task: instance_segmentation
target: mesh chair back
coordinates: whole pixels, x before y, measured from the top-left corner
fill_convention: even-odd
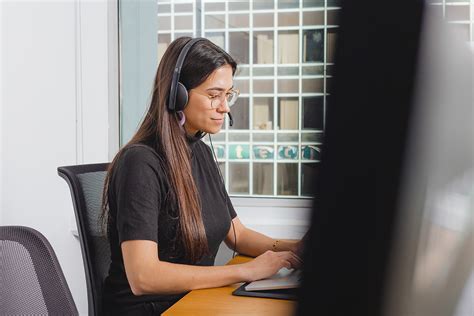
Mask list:
[[[78,315],[77,309],[61,268],[55,253],[47,239],[39,232],[31,228],[22,226],[0,226],[0,315]]]
[[[101,212],[102,194],[108,164],[104,163],[100,164],[94,164],[70,166],[58,167],[58,174],[65,179],[69,186],[71,192],[83,258],[88,294],[89,315],[102,315],[102,289],[104,280],[107,275],[110,264],[110,247],[106,237],[102,235],[99,217]]]

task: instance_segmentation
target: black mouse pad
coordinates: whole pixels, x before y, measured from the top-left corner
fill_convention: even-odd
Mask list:
[[[233,295],[242,296],[258,297],[269,298],[279,299],[296,300],[297,296],[297,288],[285,289],[270,290],[252,291],[245,291],[245,287],[249,282],[243,284],[238,288],[232,292]]]

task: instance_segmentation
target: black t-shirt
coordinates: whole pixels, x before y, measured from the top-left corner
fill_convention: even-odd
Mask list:
[[[158,243],[158,253],[160,260],[174,263],[191,264],[184,257],[184,249],[176,242],[177,234],[178,214],[176,204],[170,196],[170,188],[163,163],[163,156],[149,146],[138,144],[125,149],[117,161],[115,170],[111,176],[109,188],[109,206],[110,214],[108,235],[111,248],[111,265],[104,286],[104,308],[120,312],[120,309],[153,301],[153,306],[162,312],[185,294],[173,295],[150,295],[136,296],[132,293],[126,277],[121,248],[121,242],[129,240],[150,240]],[[202,216],[207,238],[210,254],[200,259],[197,265],[208,266],[213,265],[219,246],[230,229],[231,221],[236,214],[224,187],[209,147],[198,139],[188,139],[191,155],[192,174],[200,196]]]

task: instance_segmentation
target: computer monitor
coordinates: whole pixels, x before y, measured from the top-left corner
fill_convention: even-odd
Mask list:
[[[297,315],[404,315],[405,311],[433,310],[435,306],[445,305],[442,310],[448,315],[459,309],[459,302],[465,294],[470,272],[472,247],[472,183],[473,152],[472,61],[460,44],[454,44],[455,37],[441,31],[442,27],[427,28],[430,18],[423,1],[392,2],[369,6],[359,1],[343,1],[336,46],[335,73],[326,119],[325,143],[319,176],[315,183],[316,192],[303,271],[303,284],[298,294]],[[423,273],[422,259],[425,263],[440,262],[430,258],[429,244],[437,247],[433,232],[440,229],[438,222],[444,223],[443,217],[451,217],[450,212],[436,211],[427,214],[427,207],[431,204],[441,208],[453,200],[460,204],[459,219],[447,224],[460,230],[449,251],[438,253],[447,255],[439,268],[444,275],[431,279]],[[441,282],[431,291],[427,285]],[[415,298],[423,299],[423,305],[417,305]],[[416,314],[421,315],[438,315],[438,313]],[[426,292],[418,292],[423,285]]]
[[[397,199],[408,125],[412,108],[412,93],[414,89],[420,33],[424,3],[416,1],[384,3],[384,7],[378,5],[368,6],[363,1],[342,1],[335,53],[335,72],[326,111],[326,125],[319,176],[315,181],[315,197],[311,221],[309,242],[306,246],[303,268],[303,281],[298,296],[297,315],[380,315],[384,294],[385,274],[391,247],[393,226],[397,211],[395,204]]]

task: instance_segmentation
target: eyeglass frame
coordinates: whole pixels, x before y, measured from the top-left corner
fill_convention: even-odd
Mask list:
[[[240,90],[235,88],[231,88],[228,92],[224,93],[220,93],[215,95],[210,95],[207,93],[201,92],[198,90],[194,89],[188,90],[194,92],[200,95],[205,96],[211,101],[211,107],[212,109],[216,109],[222,106],[224,98],[225,99],[226,100],[229,107],[233,106],[237,100],[240,94]],[[236,96],[235,99],[232,104],[229,104],[229,101],[228,101],[226,96],[229,95],[229,91],[230,92]],[[214,107],[213,104],[214,100],[218,100],[220,101],[219,105]],[[223,98],[219,97],[221,95],[225,97]]]

